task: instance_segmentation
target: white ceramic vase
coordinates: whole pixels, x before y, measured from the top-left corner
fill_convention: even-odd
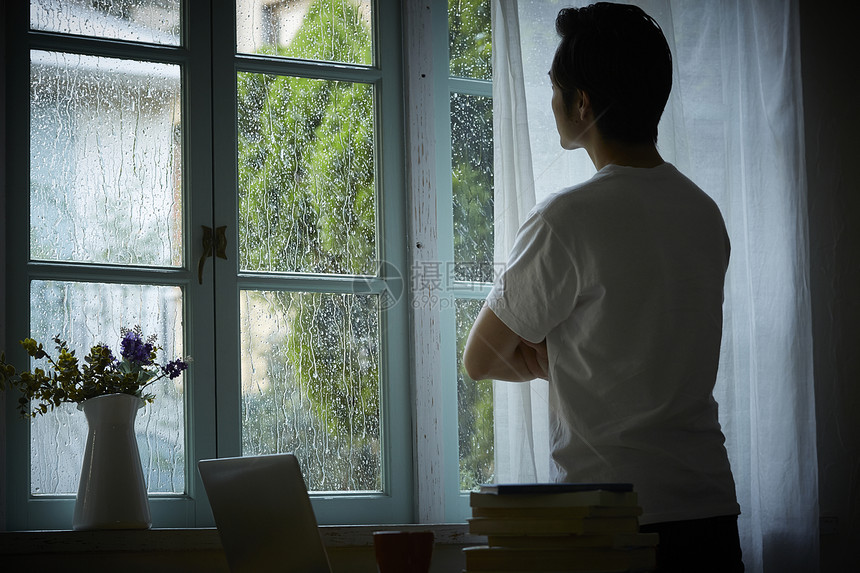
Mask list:
[[[138,410],[145,404],[141,398],[127,394],[109,394],[86,400],[77,407],[85,413],[88,424],[88,434],[73,518],[73,529],[78,530],[115,529],[147,529],[152,526],[146,487],[136,438],[134,432],[134,423]]]

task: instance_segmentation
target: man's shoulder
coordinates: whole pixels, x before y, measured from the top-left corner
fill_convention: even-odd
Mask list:
[[[713,201],[695,182],[669,163],[665,163],[658,167],[650,169],[626,168],[612,165],[597,173],[591,178],[579,184],[564,188],[548,196],[536,206],[536,210],[544,211],[570,204],[575,205],[599,205],[628,200],[635,198],[657,200],[661,198],[648,192],[657,190],[662,191],[661,195],[681,195],[671,200],[683,199],[691,201]]]
[[[550,194],[541,201],[535,207],[535,211],[542,213],[546,213],[571,204],[586,204],[598,197],[601,190],[605,188],[605,182],[596,176],[589,180],[567,187],[561,189]]]
[[[567,225],[581,217],[588,217],[596,212],[609,208],[620,199],[616,190],[624,191],[624,186],[611,174],[605,174],[598,172],[595,176],[586,181],[569,187],[563,188],[549,195],[535,206],[534,212],[551,224],[561,223]]]
[[[559,190],[536,205],[533,215],[538,216],[556,232],[567,233],[589,232],[589,229],[624,226],[642,219],[666,217],[670,219],[680,210],[688,214],[689,218],[708,221],[722,219],[715,201],[694,182],[670,164],[666,163],[658,169],[648,170],[619,168],[603,170],[585,182]]]

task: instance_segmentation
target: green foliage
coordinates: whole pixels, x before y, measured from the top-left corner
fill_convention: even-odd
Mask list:
[[[452,176],[455,276],[457,280],[488,282],[493,281],[494,235],[492,98],[453,93],[451,100]],[[492,380],[474,381],[467,375],[461,359],[468,333],[482,305],[482,300],[458,300],[456,328],[458,356],[458,403],[460,486],[461,490],[471,490],[494,479],[494,436]],[[492,80],[490,7],[488,0],[449,0],[450,74],[454,76]]]
[[[454,202],[454,241],[455,279],[491,283],[494,254],[493,235],[494,206],[493,189],[493,163],[492,98],[454,93],[451,97],[452,187]],[[491,10],[488,0],[449,0],[448,16],[451,75],[488,80],[492,78],[491,59]]]
[[[288,325],[272,345],[265,375],[255,387],[243,395],[243,448],[245,452],[262,453],[293,451],[299,458],[310,488],[317,490],[381,490],[379,423],[379,344],[376,318],[377,314],[375,297],[367,295],[277,292],[258,295],[253,304],[263,304]]]
[[[353,295],[326,295],[311,293],[304,296],[299,305],[294,305],[296,325],[301,325],[294,336],[288,338],[286,348],[291,364],[305,385],[307,393],[321,418],[327,419],[330,432],[336,435],[368,434],[369,427],[356,427],[355,420],[362,420],[375,427],[379,409],[378,386],[379,373],[378,338],[368,328],[368,317],[375,324],[375,313],[371,297],[357,297]]]
[[[360,275],[375,273],[376,243],[376,197],[374,152],[373,90],[372,85],[297,77],[239,73],[238,82],[240,248],[242,269],[262,271]],[[285,368],[274,373],[277,382],[254,396],[245,396],[247,415],[263,416],[254,420],[254,450],[264,452],[292,450],[300,457],[311,489],[380,489],[379,414],[379,361],[376,298],[369,296],[279,292],[257,297],[254,301],[269,306],[273,315],[286,317],[289,327],[282,343],[273,348],[272,369]],[[276,55],[302,59],[327,58],[339,61],[369,61],[370,31],[355,7],[346,2],[336,11],[326,1],[314,1],[301,28],[288,46],[277,48]],[[376,472],[355,472],[354,467],[377,468]]]
[[[492,117],[492,98],[455,94],[451,98],[452,166],[452,189],[454,204],[453,214],[455,273],[455,279],[480,282],[493,282],[494,243],[493,150]]]
[[[475,381],[468,376],[462,363],[462,353],[469,331],[483,304],[483,300],[459,300],[457,308],[458,379],[457,384],[459,409],[458,415],[460,474],[460,489],[466,491],[476,489],[480,484],[493,482],[494,477],[494,465],[493,382],[489,380]]]
[[[448,7],[450,74],[457,77],[491,80],[492,76],[491,13],[490,3],[486,0],[449,0]]]
[[[376,200],[374,180],[373,91],[369,85],[286,76],[240,73],[238,79],[240,252],[242,269],[257,271],[340,274],[373,273],[376,254]],[[255,304],[269,305],[273,315],[284,316],[289,325],[282,344],[275,344],[269,375],[279,381],[244,399],[245,419],[253,422],[242,441],[259,453],[297,449],[311,489],[380,489],[379,471],[364,475],[354,468],[380,468],[378,308],[374,297],[281,292],[255,298]],[[452,103],[453,156],[452,167],[455,201],[455,254],[459,279],[489,281],[492,277],[493,244],[492,135],[492,101],[488,98],[466,97]],[[293,58],[351,61],[370,44],[370,30],[349,3],[343,12],[329,12],[326,2],[316,0],[293,42],[270,53]],[[460,365],[459,373],[461,483],[466,490],[493,477],[492,383],[470,381]],[[452,44],[452,75],[491,79],[489,3],[469,0],[449,12]],[[476,312],[458,313],[457,336],[460,353]],[[333,44],[330,52],[319,43]]]
[[[373,94],[371,85],[295,77],[240,73],[238,77],[240,225],[240,250],[243,268],[251,270],[348,274],[371,273],[376,250],[373,115]],[[325,9],[328,3],[318,0],[312,6],[305,22],[289,45],[278,49],[279,56],[308,59],[318,52],[319,30],[331,30],[326,40],[336,54],[351,53],[370,43],[370,31],[350,4],[344,6],[351,9],[333,13]]]
[[[349,441],[349,446],[340,456],[354,467],[344,467],[330,477],[321,476],[320,488],[378,490],[381,486],[379,447],[379,340],[375,329],[377,312],[374,297],[349,295],[329,295],[310,293],[303,296],[300,304],[294,306],[296,331],[287,339],[286,354],[314,410],[314,417],[322,422],[321,427],[337,441]],[[329,458],[325,463],[330,472],[337,463]],[[321,485],[333,479],[337,481],[326,486]]]

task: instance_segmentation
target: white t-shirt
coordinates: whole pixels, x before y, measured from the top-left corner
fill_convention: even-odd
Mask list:
[[[551,450],[557,482],[633,482],[644,511],[641,524],[739,514],[734,484],[712,393],[717,372],[722,328],[723,284],[729,258],[729,242],[720,210],[705,193],[668,163],[649,169],[607,165],[585,183],[554,194],[535,207],[521,227],[507,265],[487,299],[488,305],[512,331],[532,342],[548,341]]]

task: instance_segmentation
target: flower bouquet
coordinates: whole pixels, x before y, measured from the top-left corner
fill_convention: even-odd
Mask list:
[[[42,367],[18,373],[0,353],[0,391],[10,384],[22,393],[18,406],[23,417],[44,414],[65,402],[77,403],[87,419],[88,431],[72,525],[75,530],[108,529],[145,529],[152,526],[147,493],[134,427],[136,413],[145,403],[154,401],[154,395],[145,391],[154,382],[163,378],[174,379],[187,369],[190,358],[176,359],[160,365],[156,360],[159,348],[154,335],[144,339],[140,325],[131,330],[123,328],[121,332],[121,358],[117,359],[106,344],[97,344],[90,349],[82,365],[64,340],[54,337],[57,352],[55,357],[50,355],[39,342],[29,337],[20,343],[35,360],[46,359],[50,367],[47,373]]]
[[[111,394],[129,394],[151,403],[156,396],[144,391],[154,382],[163,378],[174,379],[187,369],[191,357],[176,359],[163,364],[156,363],[157,353],[162,348],[156,345],[156,335],[151,335],[145,341],[139,324],[133,329],[121,328],[121,359],[117,359],[106,344],[99,343],[92,347],[81,365],[73,350],[69,350],[67,342],[58,337],[53,338],[57,351],[56,358],[50,355],[39,342],[29,337],[19,342],[35,360],[47,359],[50,368],[49,372],[39,367],[18,373],[14,367],[6,362],[5,354],[0,354],[0,390],[5,390],[7,383],[19,390],[23,395],[19,400],[19,410],[23,417],[44,414],[65,402],[80,403],[95,397]]]

